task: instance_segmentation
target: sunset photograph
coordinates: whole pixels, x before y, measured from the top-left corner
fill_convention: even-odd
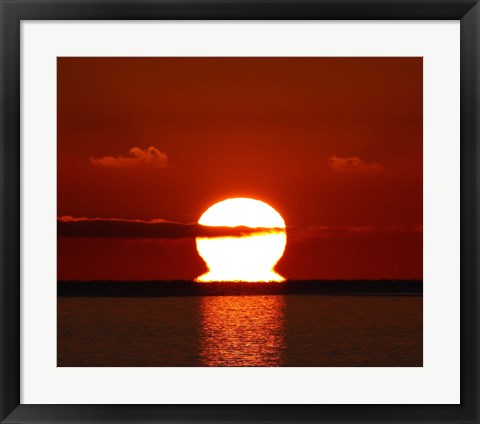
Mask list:
[[[423,58],[417,57],[57,57],[57,367],[423,367]]]

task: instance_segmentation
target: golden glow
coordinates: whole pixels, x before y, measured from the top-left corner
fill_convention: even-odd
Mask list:
[[[271,367],[284,365],[283,353],[286,347],[285,336],[285,296],[202,296],[200,302],[201,319],[199,328],[200,334],[200,361],[202,366],[232,366],[236,367],[255,366]]]
[[[197,223],[207,226],[264,228],[273,230],[232,237],[218,237],[212,238],[196,237],[196,243],[197,251],[206,263],[209,271],[195,280],[200,282],[219,281],[284,281],[284,277],[275,272],[273,268],[284,253],[286,242],[285,222],[279,213],[266,203],[258,200],[246,198],[227,199],[212,206],[202,215]]]

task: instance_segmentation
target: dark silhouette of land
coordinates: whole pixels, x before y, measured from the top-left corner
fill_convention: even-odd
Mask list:
[[[419,280],[305,280],[296,281],[291,280],[280,283],[269,283],[225,282],[201,283],[180,280],[178,281],[59,281],[57,285],[57,296],[62,297],[150,297],[173,296],[210,296],[233,295],[359,295],[423,296],[423,281]]]

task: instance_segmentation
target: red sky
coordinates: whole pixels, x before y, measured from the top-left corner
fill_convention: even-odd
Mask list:
[[[58,58],[58,216],[132,220],[165,220],[171,226],[168,235],[162,228],[154,235],[140,238],[120,230],[116,233],[71,230],[73,223],[60,223],[58,243],[58,279],[193,279],[206,270],[195,249],[195,239],[189,229],[209,206],[228,197],[252,197],[270,204],[283,216],[288,228],[287,249],[276,270],[289,279],[422,278],[422,58]]]

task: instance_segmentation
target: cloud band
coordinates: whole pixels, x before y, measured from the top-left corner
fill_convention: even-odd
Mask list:
[[[192,238],[201,237],[209,238],[218,237],[238,237],[255,234],[276,232],[285,230],[273,228],[252,228],[240,226],[236,227],[215,227],[203,226],[195,223],[189,224],[179,223],[160,220],[145,221],[139,220],[108,219],[96,218],[75,218],[66,216],[57,218],[57,233],[58,237],[81,237],[126,238],[149,238],[172,239]]]

